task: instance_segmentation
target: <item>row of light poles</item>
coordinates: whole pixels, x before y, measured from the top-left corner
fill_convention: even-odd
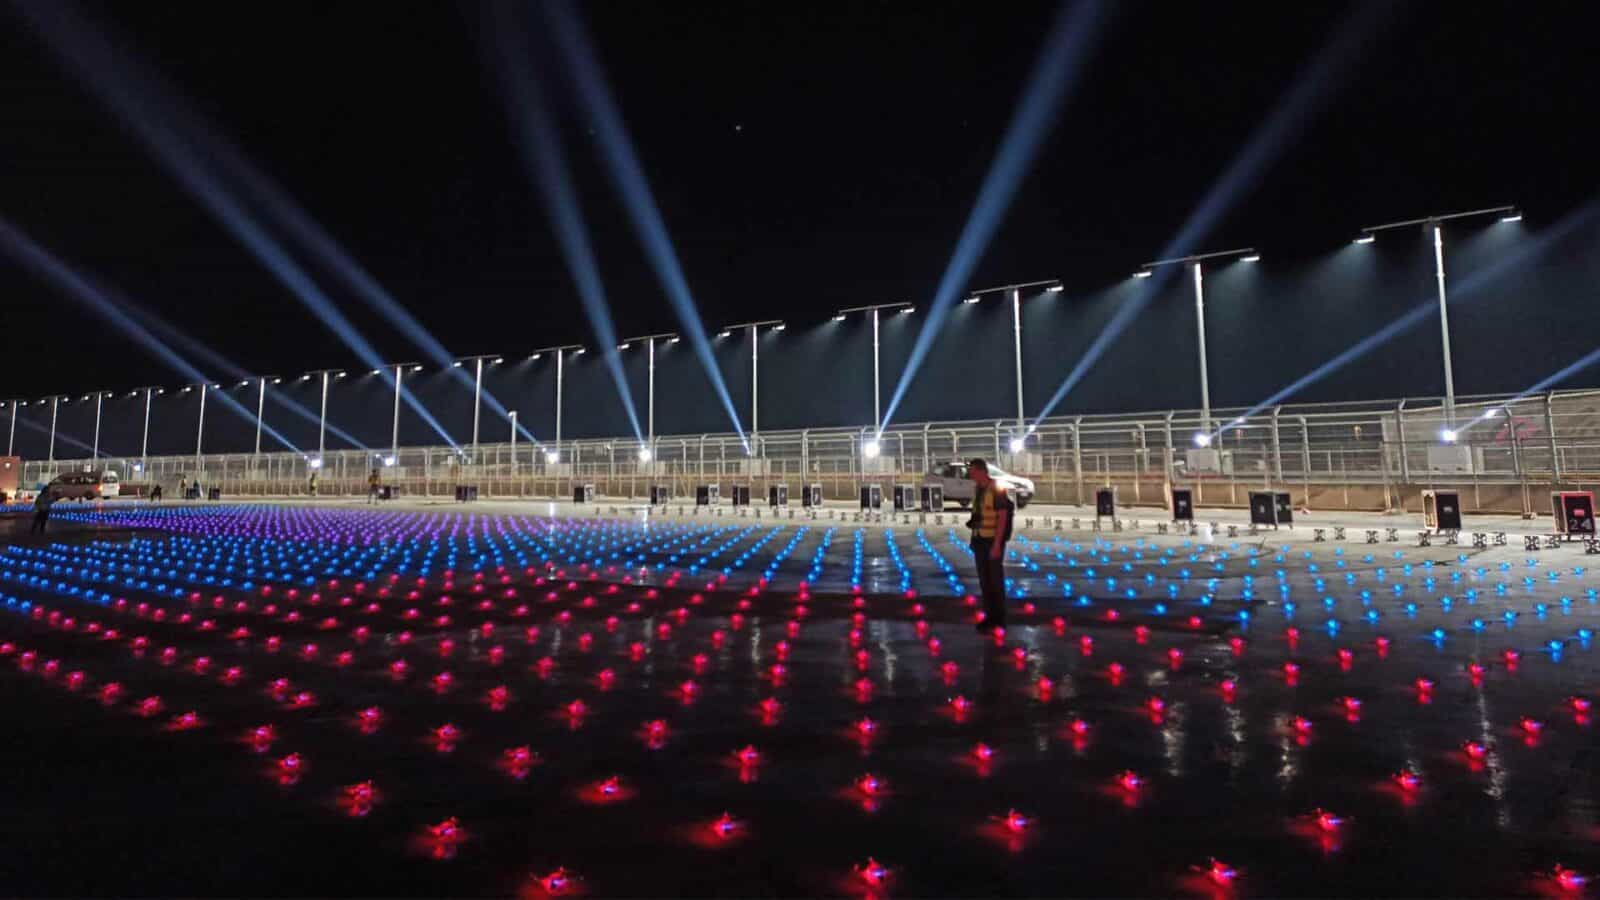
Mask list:
[[[1521,221],[1522,214],[1511,205],[1410,219],[1363,228],[1354,244],[1374,244],[1378,232],[1420,225],[1430,234],[1433,246],[1440,318],[1445,390],[1443,441],[1455,442],[1455,401],[1443,245],[1443,222],[1491,215],[1506,223]],[[1145,263],[1132,277],[1149,278],[1162,266],[1183,265],[1190,267],[1194,291],[1202,426],[1194,441],[1202,447],[1209,445],[1212,431],[1203,270],[1206,262],[1231,259],[1253,264],[1262,258],[1252,247],[1182,256]],[[989,293],[1010,294],[1012,313],[1017,425],[1009,448],[1015,453],[1025,449],[1026,427],[1023,380],[1021,291],[1036,287],[1052,294],[1064,290],[1058,279],[985,288],[971,292],[963,302],[974,305]],[[879,456],[882,425],[880,358],[880,317],[886,313],[911,314],[916,306],[906,301],[841,308],[832,318],[837,323],[856,313],[867,313],[872,325],[873,395],[873,436],[862,448],[867,457]],[[654,448],[655,355],[657,342],[676,344],[682,339],[678,334],[669,332],[629,337],[618,345],[619,352],[643,342],[648,356],[646,442],[639,450],[640,461],[650,461]],[[759,433],[759,334],[764,327],[775,333],[787,327],[783,320],[769,319],[727,325],[717,337],[730,338],[735,331],[748,331],[751,342],[751,439]],[[565,358],[586,352],[582,345],[570,344],[541,348],[530,355],[531,361],[553,352],[556,364],[555,444],[545,452],[549,463],[559,462]],[[503,355],[483,354],[454,360],[454,367],[474,364],[473,458],[478,453],[483,366],[504,363]],[[300,382],[321,377],[318,452],[312,467],[319,467],[325,452],[327,402],[330,381],[347,375],[342,369],[320,369],[301,375]],[[371,371],[375,375],[392,367],[395,381],[390,466],[399,458],[398,427],[403,375],[423,370],[418,363],[392,363]],[[260,455],[266,385],[282,383],[279,376],[259,376],[255,452]],[[183,388],[183,394],[201,387],[196,447],[197,466],[202,452],[206,388],[221,388],[217,384],[194,383]],[[130,391],[129,397],[146,394],[141,457],[147,461],[150,407],[153,396],[165,390],[149,386]],[[58,405],[72,398],[53,394],[36,402],[52,404],[48,460],[53,463]],[[96,398],[96,417],[92,455],[97,458],[102,404],[109,391],[82,396]],[[17,409],[31,401],[12,400],[7,454],[13,454]],[[516,412],[509,413],[515,442]]]

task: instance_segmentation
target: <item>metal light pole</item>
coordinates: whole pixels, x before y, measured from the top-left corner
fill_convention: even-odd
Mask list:
[[[575,356],[586,351],[582,345],[563,345],[537,349],[529,357],[531,362],[540,359],[545,352],[555,353],[556,377],[554,440],[553,449],[546,453],[547,461],[552,462],[559,461],[560,457],[564,378],[564,359],[567,351],[572,351]],[[553,460],[550,454],[554,454]]]
[[[338,369],[322,369],[309,372],[301,376],[300,381],[304,382],[315,376],[320,376],[321,384],[321,392],[319,422],[318,451],[315,468],[321,468],[325,463],[325,445],[327,410],[330,379],[345,377],[345,371]]]
[[[1056,293],[1064,290],[1060,280],[1046,280],[1000,286],[973,291],[964,302],[969,305],[979,303],[983,294],[1004,292],[1010,295],[1012,319],[1016,400],[1016,429],[1012,440],[1013,452],[1019,452],[1020,444],[1025,438],[1026,432],[1022,356],[1022,323],[1020,311],[1021,290],[1033,288],[1041,288],[1048,292]]]
[[[9,429],[7,457],[14,455],[14,440],[17,409],[19,405],[26,405],[26,401],[21,401],[13,399],[10,403],[11,411],[11,419]]]
[[[183,390],[184,394],[197,387],[200,391],[200,400],[197,421],[197,430],[195,460],[195,469],[197,476],[202,466],[202,453],[206,398],[209,389],[221,388],[219,385],[202,382],[186,386]]]
[[[1403,227],[1421,225],[1427,231],[1431,231],[1440,319],[1445,390],[1444,414],[1445,418],[1444,437],[1447,443],[1455,440],[1455,399],[1442,239],[1442,221],[1493,215],[1503,222],[1513,222],[1521,220],[1521,215],[1514,206],[1502,206],[1401,221],[1364,228],[1354,243],[1369,244],[1375,241],[1375,232]]]
[[[472,459],[475,464],[478,458],[483,366],[486,360],[496,365],[504,361],[502,356],[491,354],[461,358],[452,364],[459,368],[464,362],[473,362],[475,367],[473,417],[472,436]]]
[[[91,456],[92,465],[96,466],[99,454],[99,441],[103,400],[107,393],[102,391],[95,394],[96,403],[95,422],[92,441]],[[88,399],[87,394],[84,399]]]
[[[516,463],[515,448],[517,433],[517,418],[518,414],[516,410],[509,410],[508,415],[510,426],[510,451],[512,475],[515,478],[516,468]]]
[[[1256,262],[1261,258],[1254,248],[1241,248],[1232,250],[1193,255],[1150,262],[1144,265],[1134,277],[1149,277],[1157,267],[1174,264],[1183,264],[1191,267],[1194,287],[1197,325],[1197,337],[1200,387],[1201,393],[1201,430],[1196,441],[1208,445],[1212,426],[1209,387],[1209,372],[1205,326],[1203,279],[1202,269],[1204,260],[1235,257],[1244,262]]]
[[[395,370],[393,375],[394,385],[392,420],[390,465],[398,464],[398,429],[402,390],[403,376],[408,369],[413,373],[421,371],[422,365],[415,363],[408,362],[389,364],[385,367],[391,367]],[[372,375],[381,374],[382,369],[374,369]]]
[[[910,302],[898,302],[845,308],[839,311],[832,319],[836,322],[843,321],[850,313],[865,312],[869,314],[872,325],[873,371],[873,419],[874,443],[881,434],[882,422],[881,410],[880,353],[880,312],[896,310],[903,314],[911,314],[915,308]]]
[[[751,372],[751,422],[749,431],[752,439],[759,433],[759,389],[759,330],[763,327],[770,327],[771,332],[778,332],[786,329],[786,324],[781,320],[774,319],[726,325],[718,335],[719,338],[729,338],[735,330],[747,329],[749,333],[752,353]],[[752,454],[755,446],[752,441]]]
[[[261,450],[264,416],[264,401],[267,384],[269,378],[275,385],[282,380],[274,376],[258,376],[258,399],[255,436],[254,454],[259,457]],[[248,378],[240,382],[238,387],[247,387],[250,382]]]
[[[41,403],[47,398],[51,403],[51,422],[49,432],[49,441],[47,455],[47,460],[53,470],[54,456],[54,445],[57,421],[58,402],[66,398],[60,394],[45,398],[41,398]]]
[[[666,340],[670,343],[677,343],[681,338],[676,333],[660,333],[624,339],[617,349],[627,350],[634,341],[646,341],[648,362],[647,397],[647,437],[646,446],[640,450],[640,459],[647,462],[653,456],[654,442],[654,393],[655,345],[658,340]]]
[[[164,389],[148,386],[143,388],[137,388],[130,392],[129,398],[137,395],[142,390],[145,394],[145,407],[144,411],[140,471],[148,470],[148,443],[150,415],[153,395],[164,393]]]

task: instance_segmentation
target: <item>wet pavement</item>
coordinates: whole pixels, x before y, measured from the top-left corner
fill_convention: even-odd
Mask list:
[[[9,713],[0,755],[9,786],[0,867],[8,895],[499,896],[1584,895],[1583,874],[1600,871],[1599,762],[1589,708],[1596,696],[1597,559],[1575,543],[1552,548],[1401,543],[1314,539],[1311,527],[1256,535],[1108,533],[1037,528],[1012,542],[1010,623],[998,641],[974,632],[970,559],[961,528],[813,520],[577,518],[514,513],[220,505],[155,509],[112,504],[59,511],[45,540],[0,515],[0,699]]]

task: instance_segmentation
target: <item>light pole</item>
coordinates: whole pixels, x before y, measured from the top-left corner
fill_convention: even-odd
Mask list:
[[[1455,441],[1455,399],[1443,252],[1442,223],[1448,220],[1494,215],[1502,222],[1515,222],[1521,219],[1521,213],[1513,206],[1502,206],[1401,221],[1364,228],[1354,243],[1369,244],[1374,241],[1376,232],[1403,227],[1421,225],[1425,231],[1430,231],[1434,254],[1441,333],[1445,388],[1445,426],[1441,435],[1447,443]]]
[[[969,305],[978,303],[984,294],[1005,292],[1010,294],[1012,316],[1016,397],[1016,429],[1009,446],[1013,453],[1021,453],[1026,437],[1026,422],[1025,418],[1022,355],[1022,323],[1020,313],[1021,290],[1042,287],[1046,292],[1057,293],[1064,289],[1059,279],[1047,280],[1000,286],[973,291],[964,302]]]
[[[639,450],[640,461],[649,462],[653,455],[654,445],[654,392],[655,348],[657,340],[665,340],[671,343],[679,343],[680,337],[674,333],[660,333],[627,338],[618,346],[618,350],[627,350],[633,342],[644,341],[647,347],[648,367],[647,392],[647,444]]]
[[[473,362],[475,366],[474,395],[472,439],[472,453],[473,463],[477,462],[479,442],[479,432],[481,405],[481,392],[483,365],[486,360],[493,364],[499,364],[503,362],[503,357],[491,354],[461,358],[452,364],[456,367],[460,367],[466,362]]]
[[[914,305],[908,302],[891,303],[851,307],[840,310],[832,319],[836,322],[841,322],[851,313],[868,312],[872,325],[873,377],[873,439],[862,449],[868,457],[877,457],[879,450],[879,439],[881,435],[880,331],[880,313],[887,311],[897,311],[901,314],[909,314],[915,311]]]
[[[58,403],[71,400],[64,395],[54,395],[46,398],[41,398],[40,403],[49,400],[51,404],[51,422],[49,432],[49,441],[47,455],[49,466],[53,471],[54,455],[54,446],[57,422]]]
[[[516,410],[509,410],[508,415],[510,426],[510,453],[512,477],[515,478],[516,470],[516,465],[515,448],[517,433],[517,418],[518,414]]]
[[[564,378],[564,359],[568,350],[575,356],[584,353],[585,347],[573,344],[541,348],[532,352],[529,359],[535,361],[541,358],[544,353],[551,353],[555,354],[556,377],[554,443],[546,452],[546,460],[550,463],[560,462],[561,432]]]
[[[264,415],[264,399],[269,378],[272,384],[281,384],[281,378],[275,376],[263,375],[257,377],[258,385],[258,398],[254,454],[259,457],[261,449]],[[250,382],[248,378],[239,382],[239,387],[248,387]]]
[[[315,376],[320,376],[321,384],[321,395],[319,421],[318,453],[315,468],[320,468],[324,465],[326,424],[329,386],[331,378],[342,378],[346,375],[345,371],[337,369],[324,369],[308,372],[300,378],[301,383]]]
[[[398,428],[403,376],[408,369],[411,373],[421,372],[423,365],[411,362],[387,364],[382,368],[372,370],[371,375],[381,375],[385,369],[392,367],[394,384],[393,400],[391,453],[386,465],[392,466],[398,463]]]
[[[1258,262],[1261,256],[1252,248],[1235,249],[1168,259],[1146,263],[1134,276],[1141,278],[1151,277],[1155,268],[1173,264],[1188,265],[1192,270],[1195,299],[1200,388],[1201,392],[1201,426],[1194,441],[1201,446],[1209,445],[1212,425],[1209,389],[1209,373],[1205,327],[1203,278],[1203,264],[1206,260],[1224,258],[1237,258],[1243,262]]]
[[[206,399],[209,389],[218,389],[220,385],[201,382],[185,386],[182,392],[187,393],[192,389],[198,387],[200,391],[200,398],[197,422],[197,430],[195,460],[195,470],[197,477],[202,467],[202,449]]]
[[[749,332],[752,353],[751,370],[751,414],[750,435],[752,439],[751,454],[755,452],[754,439],[759,432],[758,416],[759,410],[759,337],[760,329],[769,328],[772,333],[783,331],[787,325],[781,320],[772,319],[733,324],[724,327],[718,335],[719,338],[729,338],[735,330],[744,329]]]
[[[91,456],[92,465],[96,466],[99,454],[99,442],[103,399],[112,395],[108,392],[101,391],[93,395],[96,401],[95,414],[95,422],[92,441]],[[83,400],[88,400],[90,395],[84,395]]]
[[[148,447],[149,427],[152,396],[164,393],[164,389],[151,386],[137,388],[130,392],[129,397],[134,397],[142,390],[145,394],[145,405],[143,421],[143,429],[141,447],[141,460],[139,469],[143,473],[148,467]]]
[[[9,403],[11,410],[11,419],[9,429],[7,457],[14,455],[14,440],[17,409],[19,405],[23,406],[27,405],[27,401],[12,399]]]

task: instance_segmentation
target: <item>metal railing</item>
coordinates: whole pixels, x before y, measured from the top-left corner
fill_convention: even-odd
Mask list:
[[[732,433],[656,437],[649,462],[640,460],[633,438],[585,439],[553,445],[485,444],[473,451],[439,446],[402,448],[389,466],[389,451],[330,450],[319,461],[304,453],[272,452],[100,459],[99,468],[116,471],[133,493],[159,482],[170,497],[180,481],[198,482],[232,497],[309,495],[315,473],[317,495],[364,495],[372,469],[404,495],[449,496],[456,485],[471,484],[485,497],[570,497],[576,485],[593,484],[601,497],[647,497],[651,484],[669,485],[675,497],[691,497],[696,484],[748,484],[759,499],[769,484],[820,484],[829,498],[851,497],[861,483],[912,484],[943,462],[980,455],[1033,480],[1041,503],[1091,504],[1095,487],[1114,486],[1123,504],[1165,505],[1167,485],[1194,486],[1200,505],[1244,506],[1251,488],[1272,487],[1294,493],[1298,501],[1319,509],[1416,509],[1421,489],[1459,489],[1467,512],[1546,512],[1541,493],[1553,487],[1600,484],[1600,391],[1569,391],[1525,396],[1458,397],[1455,423],[1447,423],[1439,398],[1285,405],[1261,410],[1215,409],[1208,424],[1197,410],[1056,417],[1035,424],[1020,452],[1010,452],[1016,424],[1011,420],[912,423],[893,426],[876,438],[880,453],[870,458],[871,428],[825,428],[764,432],[745,441]],[[89,460],[26,461],[22,485],[37,485],[63,472],[95,470]],[[1195,435],[1210,435],[1209,446],[1200,447]]]

